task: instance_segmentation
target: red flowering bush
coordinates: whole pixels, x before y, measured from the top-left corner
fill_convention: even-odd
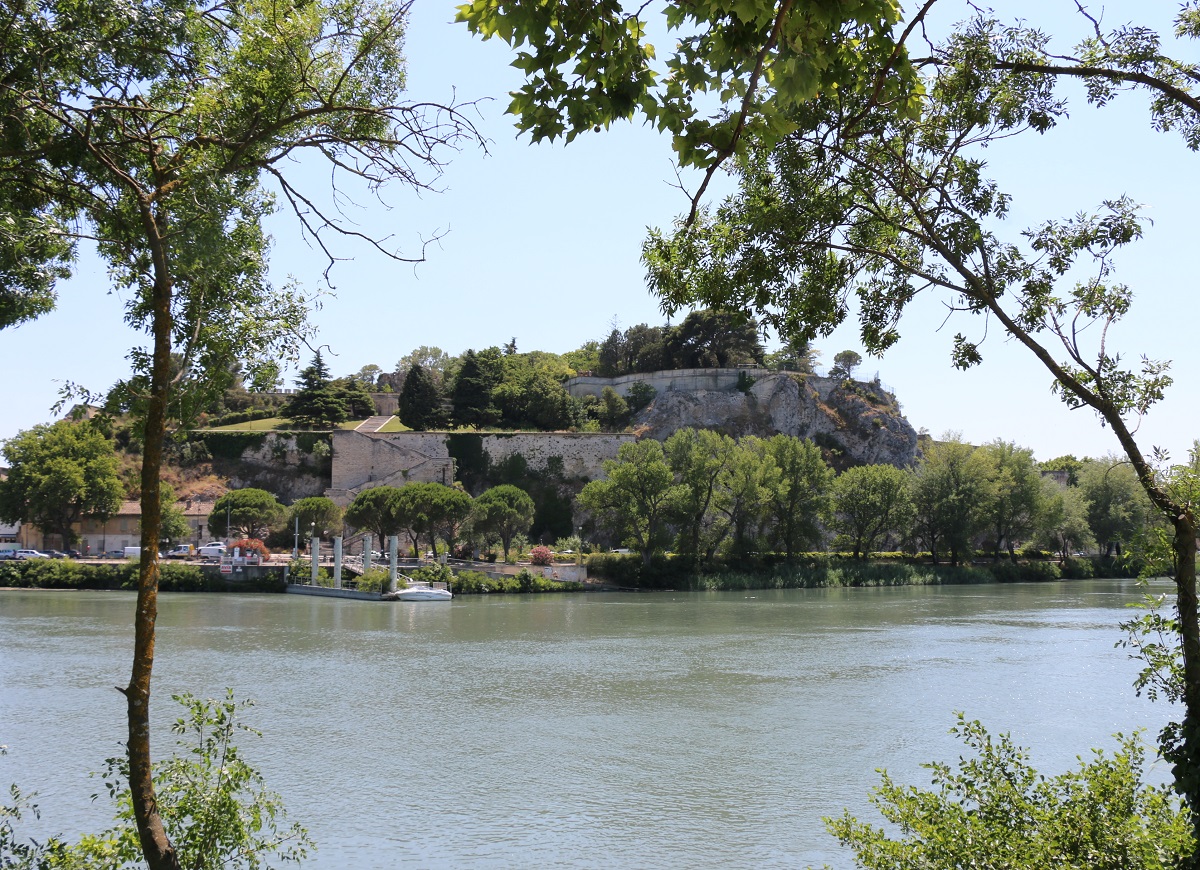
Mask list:
[[[252,553],[256,554],[264,561],[270,558],[270,551],[262,541],[258,539],[242,539],[233,542],[227,549],[227,555],[231,555],[235,548],[239,548],[242,556],[248,556]]]
[[[532,565],[539,566],[549,566],[552,562],[552,551],[546,546],[540,545],[532,548],[530,552],[530,559]]]

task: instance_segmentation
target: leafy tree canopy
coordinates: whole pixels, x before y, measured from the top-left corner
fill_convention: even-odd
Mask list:
[[[523,490],[511,484],[503,484],[487,490],[474,499],[472,524],[476,530],[485,536],[494,536],[501,540],[506,560],[515,535],[527,533],[532,525],[536,508],[531,497]]]
[[[6,479],[0,481],[0,518],[8,522],[22,521],[35,524],[44,530],[61,535],[66,546],[72,546],[76,538],[73,526],[87,515],[111,516],[119,507],[124,493],[119,474],[119,465],[112,442],[90,423],[60,421],[21,432],[3,444],[3,453],[9,467]]]
[[[248,538],[263,538],[273,529],[281,525],[287,516],[287,509],[269,492],[254,487],[230,491],[218,498],[208,519],[208,527],[213,534],[220,537],[231,537],[235,535]]]
[[[648,22],[641,16],[648,7],[627,7],[614,0],[580,4],[534,0],[474,0],[458,9],[458,19],[483,38],[500,37],[519,51],[512,65],[525,73],[528,82],[512,96],[509,111],[534,141],[564,136],[568,142],[582,132],[639,114],[672,136],[679,164],[713,170],[742,147],[747,134],[771,142],[791,129],[786,110],[823,93],[866,80],[863,69],[876,74],[867,84],[873,99],[909,105],[909,68],[903,48],[890,35],[900,16],[900,4],[887,0],[817,6],[783,0],[697,4],[671,0],[664,5],[662,25],[680,33],[662,68],[655,70],[656,49],[648,40]]]
[[[319,537],[324,537],[326,533],[332,536],[340,534],[343,520],[343,510],[330,499],[326,497],[309,497],[297,500],[290,508],[288,520],[295,528],[297,523],[301,535],[307,537],[313,534]]]
[[[381,545],[388,537],[400,534],[404,527],[399,511],[400,507],[397,500],[398,488],[387,486],[369,488],[359,493],[345,512],[345,521],[354,528],[370,530],[374,533]]]

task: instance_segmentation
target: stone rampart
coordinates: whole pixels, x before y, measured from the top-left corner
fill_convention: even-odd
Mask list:
[[[615,459],[621,443],[635,440],[634,435],[622,433],[532,433],[488,434],[482,436],[483,449],[493,465],[516,455],[522,456],[532,471],[549,471],[552,460],[561,460],[563,475],[570,478],[596,479],[602,476],[604,460]]]
[[[602,476],[604,460],[615,459],[620,445],[635,438],[628,434],[570,433],[501,433],[473,435],[437,432],[373,433],[340,430],[332,433],[333,457],[331,483],[326,495],[342,505],[349,504],[358,493],[377,486],[399,486],[414,482],[452,483],[456,478],[455,460],[451,448],[451,439],[478,438],[478,446],[487,464],[497,464],[517,455],[522,456],[531,471],[550,471],[552,463],[559,465],[558,471],[566,477],[593,479]]]
[[[454,480],[454,462],[448,452],[445,433],[370,433],[336,429],[332,434],[333,457],[330,488],[325,494],[341,505],[348,505],[360,491],[378,486],[397,486],[417,482],[435,482],[450,485]]]

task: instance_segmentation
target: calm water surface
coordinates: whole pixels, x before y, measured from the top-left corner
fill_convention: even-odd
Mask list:
[[[319,844],[309,867],[786,867],[851,864],[822,826],[821,819],[845,808],[877,822],[865,798],[882,766],[905,783],[928,784],[922,761],[957,758],[960,746],[946,733],[959,710],[1030,747],[1042,772],[1062,771],[1090,746],[1112,747],[1111,733],[1147,727],[1151,739],[1170,711],[1135,697],[1129,686],[1137,668],[1114,644],[1140,590],[1131,582],[1092,581],[1038,585],[680,594],[461,597],[448,604],[381,604],[290,596],[163,595],[154,690],[158,756],[172,745],[173,691],[220,696],[227,685],[258,702],[248,718],[266,737],[243,740],[243,750]],[[0,739],[11,751],[0,763],[0,781],[39,791],[45,830],[73,835],[105,826],[112,812],[89,773],[122,749],[124,700],[112,687],[128,682],[133,596],[121,593],[3,592],[0,596]]]

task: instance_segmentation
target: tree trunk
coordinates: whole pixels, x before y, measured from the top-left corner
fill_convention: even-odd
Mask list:
[[[142,529],[133,663],[130,684],[124,691],[127,699],[129,775],[133,809],[141,847],[150,870],[179,870],[178,857],[165,831],[156,798],[152,775],[149,702],[154,655],[159,565],[157,552],[161,521],[160,470],[166,431],[167,399],[170,387],[171,313],[172,287],[163,246],[152,242],[160,239],[158,223],[146,204],[142,214],[154,251],[153,321],[153,355],[145,424],[141,484]]]
[[[1183,679],[1184,713],[1182,722],[1183,758],[1176,761],[1174,773],[1177,790],[1182,793],[1189,807],[1194,837],[1200,844],[1200,623],[1198,619],[1196,572],[1196,526],[1194,517],[1188,511],[1181,511],[1172,518],[1175,530],[1173,545],[1176,558],[1175,582],[1177,589],[1177,609],[1183,661]],[[1186,867],[1200,868],[1200,848],[1188,859]]]

